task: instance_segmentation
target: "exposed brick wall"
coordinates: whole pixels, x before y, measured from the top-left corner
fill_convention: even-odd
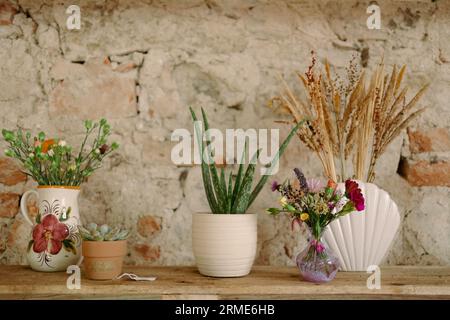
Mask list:
[[[192,211],[207,211],[200,171],[196,166],[178,167],[170,162],[170,133],[178,127],[193,130],[187,106],[205,107],[212,126],[220,128],[282,128],[280,136],[285,137],[288,128],[273,122],[283,117],[267,108],[267,100],[281,91],[280,74],[293,87],[297,82],[294,71],[307,69],[311,50],[315,50],[320,60],[327,57],[333,67],[342,72],[353,54],[369,72],[373,69],[383,54],[387,66],[408,64],[406,79],[411,94],[426,83],[432,84],[422,102],[429,109],[398,138],[379,161],[376,183],[388,191],[399,206],[402,216],[401,230],[386,261],[391,264],[450,264],[449,232],[450,90],[450,1],[379,1],[382,17],[382,30],[369,30],[366,26],[368,1],[261,1],[201,1],[133,1],[77,1],[81,8],[82,30],[67,30],[66,25],[68,2],[26,0],[20,2],[0,0],[0,127],[13,128],[17,125],[34,131],[45,130],[52,136],[63,137],[73,144],[79,143],[83,132],[81,119],[105,116],[111,121],[114,139],[121,144],[120,150],[81,188],[80,211],[83,222],[122,223],[132,230],[127,264],[193,264],[190,227]],[[24,255],[30,228],[17,213],[20,194],[35,185],[20,170],[16,163],[0,155],[0,263],[25,263]],[[273,218],[264,213],[264,208],[271,206],[277,198],[266,188],[250,210],[259,213],[259,255],[256,263],[293,265],[292,257],[306,244],[302,233],[290,233],[288,217]],[[293,140],[281,162],[281,169],[276,178],[282,180],[290,175],[294,166],[302,167],[308,176],[321,175],[320,162],[297,140]],[[36,214],[36,204],[29,204]],[[6,147],[0,140],[0,151]]]
[[[436,152],[450,152],[450,139],[449,130],[446,128],[436,128],[425,130],[418,130],[414,131],[409,128],[408,133],[409,140],[411,153]]]

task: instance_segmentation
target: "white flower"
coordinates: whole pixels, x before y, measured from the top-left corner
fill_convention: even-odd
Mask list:
[[[34,153],[30,152],[32,153],[29,153],[29,156],[28,154],[29,158],[34,158]]]
[[[284,196],[279,199],[281,200],[279,200],[281,205],[284,206],[288,204],[287,198]]]
[[[349,200],[347,197],[343,196],[336,204],[332,211],[332,213],[333,215],[341,211],[344,206]]]
[[[65,140],[60,140],[58,143],[59,146],[63,147],[67,145],[67,144]]]
[[[51,149],[46,153],[50,156],[54,156],[54,151]]]

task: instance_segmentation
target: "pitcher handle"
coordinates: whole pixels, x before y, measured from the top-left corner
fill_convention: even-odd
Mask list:
[[[26,221],[32,226],[34,225],[34,224],[30,218],[29,215],[27,207],[27,202],[28,198],[31,194],[35,194],[37,198],[38,196],[38,192],[35,190],[28,190],[23,194],[21,199],[20,202],[20,206],[21,212]]]

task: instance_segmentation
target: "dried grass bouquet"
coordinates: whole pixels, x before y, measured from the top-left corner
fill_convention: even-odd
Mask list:
[[[335,72],[332,76],[329,63],[325,61],[323,70],[317,70],[316,59],[312,51],[312,62],[304,75],[297,73],[299,80],[302,84],[308,99],[304,101],[297,97],[284,81],[285,91],[279,96],[271,99],[271,106],[283,109],[288,112],[296,123],[304,119],[308,119],[308,124],[301,127],[297,133],[300,139],[306,146],[317,154],[323,166],[325,175],[333,181],[345,181],[348,177],[372,183],[375,177],[374,169],[377,161],[386,148],[412,120],[422,113],[425,108],[415,109],[416,104],[423,95],[428,85],[421,88],[411,100],[407,101],[406,96],[408,88],[401,85],[406,69],[406,65],[399,69],[394,65],[390,74],[385,73],[385,67],[382,60],[370,77],[368,84],[364,72],[360,71],[355,62],[355,57],[350,61],[345,80],[341,79]],[[354,173],[350,174],[346,172],[346,161],[353,160]],[[335,159],[339,159],[340,173],[337,172]]]

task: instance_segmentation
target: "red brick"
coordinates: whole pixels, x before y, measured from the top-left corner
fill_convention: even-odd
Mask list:
[[[13,218],[19,211],[19,204],[20,196],[19,194],[7,192],[8,193],[0,193],[0,217],[2,217]]]
[[[152,246],[145,244],[137,244],[134,246],[134,250],[142,257],[146,260],[151,261],[153,261],[159,259],[160,255],[160,247],[158,246]]]
[[[5,251],[7,247],[7,243],[8,233],[9,231],[8,224],[4,223],[1,223],[0,226],[0,254],[1,254]]]
[[[5,1],[0,1],[0,25],[8,25],[12,24],[13,19],[14,15],[18,12],[16,8],[9,2]]]
[[[51,73],[54,79],[60,81],[50,93],[49,100],[49,114],[52,119],[59,117],[71,116],[76,117],[81,119],[106,117],[111,118],[123,118],[137,115],[136,96],[136,87],[134,78],[127,74],[113,71],[109,59],[105,58],[104,60],[95,59],[87,62],[83,65],[74,64],[67,61],[58,61],[52,68]]]
[[[447,161],[431,162],[423,160],[415,162],[408,160],[402,160],[399,168],[399,172],[411,185],[416,186],[446,186],[450,187],[450,162]]]
[[[15,185],[21,182],[26,182],[27,177],[20,169],[13,159],[2,157],[0,157],[0,183],[10,186]]]
[[[143,216],[138,219],[137,226],[137,230],[140,235],[144,237],[148,237],[153,235],[161,230],[161,225],[162,219],[159,217],[147,216]]]
[[[114,69],[114,71],[118,72],[122,72],[123,73],[128,72],[136,68],[137,67],[135,63],[133,62],[127,62],[129,63],[125,63],[121,64]]]
[[[408,129],[408,133],[410,145],[410,150],[412,153],[431,152],[433,151],[438,152],[443,152],[450,151],[450,136],[448,130],[444,128],[432,128],[434,129],[412,131],[411,129]]]

